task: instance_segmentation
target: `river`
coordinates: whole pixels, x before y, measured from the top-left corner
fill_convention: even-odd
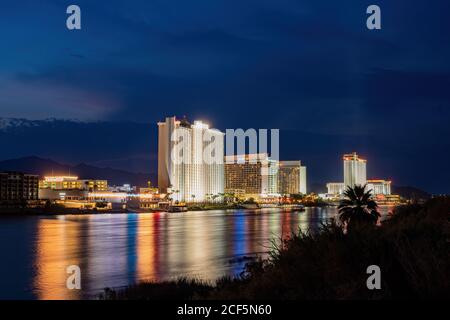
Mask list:
[[[287,238],[294,232],[318,229],[322,223],[329,221],[337,215],[337,209],[333,207],[321,208],[306,208],[306,212],[289,212],[276,209],[224,211],[226,210],[179,213],[61,215],[50,216],[2,217],[0,221],[0,299],[70,299],[93,298],[106,287],[119,288],[144,280],[160,281],[184,276],[199,278],[212,281],[222,276],[239,274],[247,261],[244,257],[257,256],[266,257],[274,241]],[[82,290],[67,290],[66,285],[66,268],[72,265],[80,266]],[[389,209],[383,209],[384,214]]]

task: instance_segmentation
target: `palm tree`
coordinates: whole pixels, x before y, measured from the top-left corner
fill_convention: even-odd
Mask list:
[[[171,196],[173,193],[172,189],[172,185],[169,185],[168,189],[167,187],[167,192],[165,196],[165,199],[170,202],[172,202],[172,200]]]
[[[300,193],[296,193],[298,194],[292,194],[291,197],[292,200],[297,203],[304,199],[304,195]]]
[[[366,186],[355,185],[354,188],[348,187],[344,193],[345,199],[341,200],[340,204],[338,208],[341,222],[345,224],[349,227],[357,224],[360,225],[375,225],[377,222],[380,216],[377,203],[372,198],[372,194],[371,190],[365,192]]]

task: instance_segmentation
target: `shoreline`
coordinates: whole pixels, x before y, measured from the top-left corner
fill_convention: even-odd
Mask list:
[[[21,216],[25,217],[32,216],[57,216],[68,215],[66,216],[75,215],[97,215],[106,214],[110,215],[123,214],[137,214],[160,213],[170,213],[165,211],[159,210],[126,209],[122,210],[84,210],[61,208],[54,209],[32,208],[24,209],[20,208],[14,209],[9,207],[6,211],[4,208],[0,208],[0,218],[16,217]],[[228,206],[208,207],[204,208],[198,207],[192,207],[187,210],[189,211],[181,212],[171,212],[171,214],[195,212],[222,210],[232,210],[255,211],[266,209],[277,209],[283,211],[304,212],[306,208],[314,208],[337,207],[335,204],[318,204],[316,205],[305,205],[303,210],[279,207],[266,207],[246,208],[242,206]],[[403,204],[398,204],[396,205],[379,205],[379,207],[396,207]]]
[[[9,208],[6,210],[0,208],[0,217],[14,217],[21,216],[25,217],[30,216],[45,216],[78,215],[111,214],[135,214],[158,213],[166,213],[166,211],[156,210],[135,210],[131,209],[119,210],[83,210],[59,208],[53,210],[51,209],[44,209],[30,208],[26,209],[18,208],[17,209]],[[269,207],[247,208],[240,206],[220,206],[216,207],[205,207],[207,208],[194,207],[183,213],[206,211],[225,210],[236,210],[251,211],[267,209],[276,209],[286,211],[299,212],[303,212],[306,210],[299,210],[280,207]],[[306,208],[335,207],[332,205],[317,205],[315,206],[309,205],[304,207]]]

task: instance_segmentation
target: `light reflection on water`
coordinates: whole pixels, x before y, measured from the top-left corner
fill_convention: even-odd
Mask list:
[[[331,220],[337,213],[336,208],[307,208],[306,212],[284,212],[273,208],[255,211],[212,211],[181,213],[117,214],[79,215],[47,217],[19,217],[0,222],[0,249],[7,264],[1,264],[0,271],[12,278],[1,279],[0,298],[75,299],[92,297],[106,287],[121,287],[143,280],[161,281],[183,276],[200,278],[211,281],[225,275],[234,275],[241,272],[246,262],[238,257],[260,255],[265,257],[274,240],[286,239],[294,232],[318,229],[322,223]],[[73,291],[66,289],[66,268],[70,265],[79,265],[82,273],[82,291]]]

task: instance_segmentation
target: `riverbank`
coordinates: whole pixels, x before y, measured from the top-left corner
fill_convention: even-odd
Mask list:
[[[314,299],[427,299],[448,297],[450,293],[450,280],[448,272],[450,265],[448,246],[450,232],[449,227],[450,197],[434,198],[423,205],[407,205],[396,208],[393,216],[377,228],[355,229],[347,235],[336,224],[328,224],[317,233],[301,233],[285,241],[272,252],[269,259],[249,263],[241,276],[223,278],[214,283],[183,278],[178,280],[158,283],[143,282],[118,291],[109,289],[100,295],[101,299],[236,299],[252,300],[267,299],[295,300]],[[381,290],[367,290],[367,266],[378,265],[381,271]]]
[[[222,204],[218,203],[220,204],[212,204],[194,205],[190,205],[187,207],[188,211],[201,211],[222,210],[234,210],[249,209],[253,210],[256,209],[260,209],[259,205],[255,203],[249,204],[248,205],[235,203],[229,204]]]
[[[188,205],[188,211],[197,211],[220,210],[233,210],[248,209],[255,210],[253,209],[272,208],[277,208],[282,209],[286,206],[274,204],[268,207],[258,203],[254,202],[247,202],[249,203],[243,202],[245,203],[232,203],[230,204],[214,203],[198,205]],[[335,204],[318,201],[312,201],[299,203],[298,202],[298,206],[308,207],[312,208],[313,207],[333,207],[337,205]]]
[[[125,210],[107,210],[85,209],[68,208],[57,206],[59,207],[52,207],[47,208],[43,207],[35,208],[0,208],[0,217],[5,216],[44,216],[67,215],[94,214],[117,214],[132,213],[136,211],[134,211],[123,209]]]
[[[95,214],[116,214],[137,213],[164,212],[160,210],[152,209],[141,209],[135,208],[131,209],[117,209],[113,210],[109,209],[89,209],[67,208],[63,206],[53,205],[48,207],[26,208],[0,208],[0,217],[5,216],[43,216],[66,215]],[[187,208],[187,212],[209,211],[218,210],[257,210],[266,208],[258,205],[256,203],[252,204],[244,204],[234,203],[232,204],[215,204],[189,205]],[[308,203],[303,206],[308,208],[334,206],[321,203],[318,204]],[[286,209],[282,207],[278,207],[274,206],[273,208]]]

